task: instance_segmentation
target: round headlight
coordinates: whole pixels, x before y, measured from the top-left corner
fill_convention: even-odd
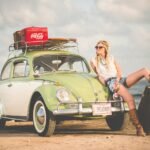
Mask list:
[[[63,89],[58,89],[56,93],[56,96],[60,102],[64,103],[69,101],[69,93],[65,90],[67,89],[61,88]]]

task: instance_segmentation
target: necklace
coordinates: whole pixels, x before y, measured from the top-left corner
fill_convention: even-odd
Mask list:
[[[106,65],[106,60],[103,58],[101,58],[100,61],[102,65]]]

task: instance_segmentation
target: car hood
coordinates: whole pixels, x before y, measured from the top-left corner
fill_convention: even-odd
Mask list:
[[[53,81],[69,90],[74,95],[78,98],[82,98],[82,100],[87,102],[94,101],[103,101],[107,99],[108,97],[108,92],[107,88],[100,83],[96,78],[96,76],[91,74],[71,73],[54,73],[50,74],[47,74],[40,76],[40,79],[44,80],[48,80]]]

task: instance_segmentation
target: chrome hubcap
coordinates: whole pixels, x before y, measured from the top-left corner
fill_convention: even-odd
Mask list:
[[[37,114],[37,119],[38,121],[41,125],[44,124],[45,118],[46,116],[44,106],[40,106],[38,110],[37,111],[37,112],[36,116]]]

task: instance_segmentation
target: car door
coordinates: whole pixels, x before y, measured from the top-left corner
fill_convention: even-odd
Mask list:
[[[12,108],[13,109],[7,111],[7,112],[9,111],[9,113],[16,117],[22,117],[22,119],[27,117],[29,106],[30,101],[33,93],[37,87],[41,85],[41,81],[37,81],[33,80],[34,79],[29,76],[30,72],[30,69],[29,64],[27,60],[23,59],[24,60],[18,60],[13,63],[13,73],[10,85],[10,90],[9,88],[10,93],[9,93],[11,97],[9,100],[9,104],[11,103]]]
[[[8,61],[4,66],[2,70],[0,84],[0,102],[1,108],[0,113],[1,113],[0,115],[4,116],[5,115],[8,113],[7,110],[9,106],[6,105],[7,99],[9,99],[9,94],[8,90],[9,92],[10,80],[11,70],[12,66],[12,62],[10,61]],[[11,105],[10,106],[11,108]]]
[[[40,85],[41,85],[41,81],[35,81],[29,76],[30,68],[27,60],[23,59],[21,60],[17,60],[13,62],[12,67],[13,65],[11,80],[9,80],[9,82],[7,90],[8,93],[7,96],[5,94],[5,106],[6,116],[14,118],[23,119],[24,119],[27,117],[29,105],[32,95],[35,89]]]

